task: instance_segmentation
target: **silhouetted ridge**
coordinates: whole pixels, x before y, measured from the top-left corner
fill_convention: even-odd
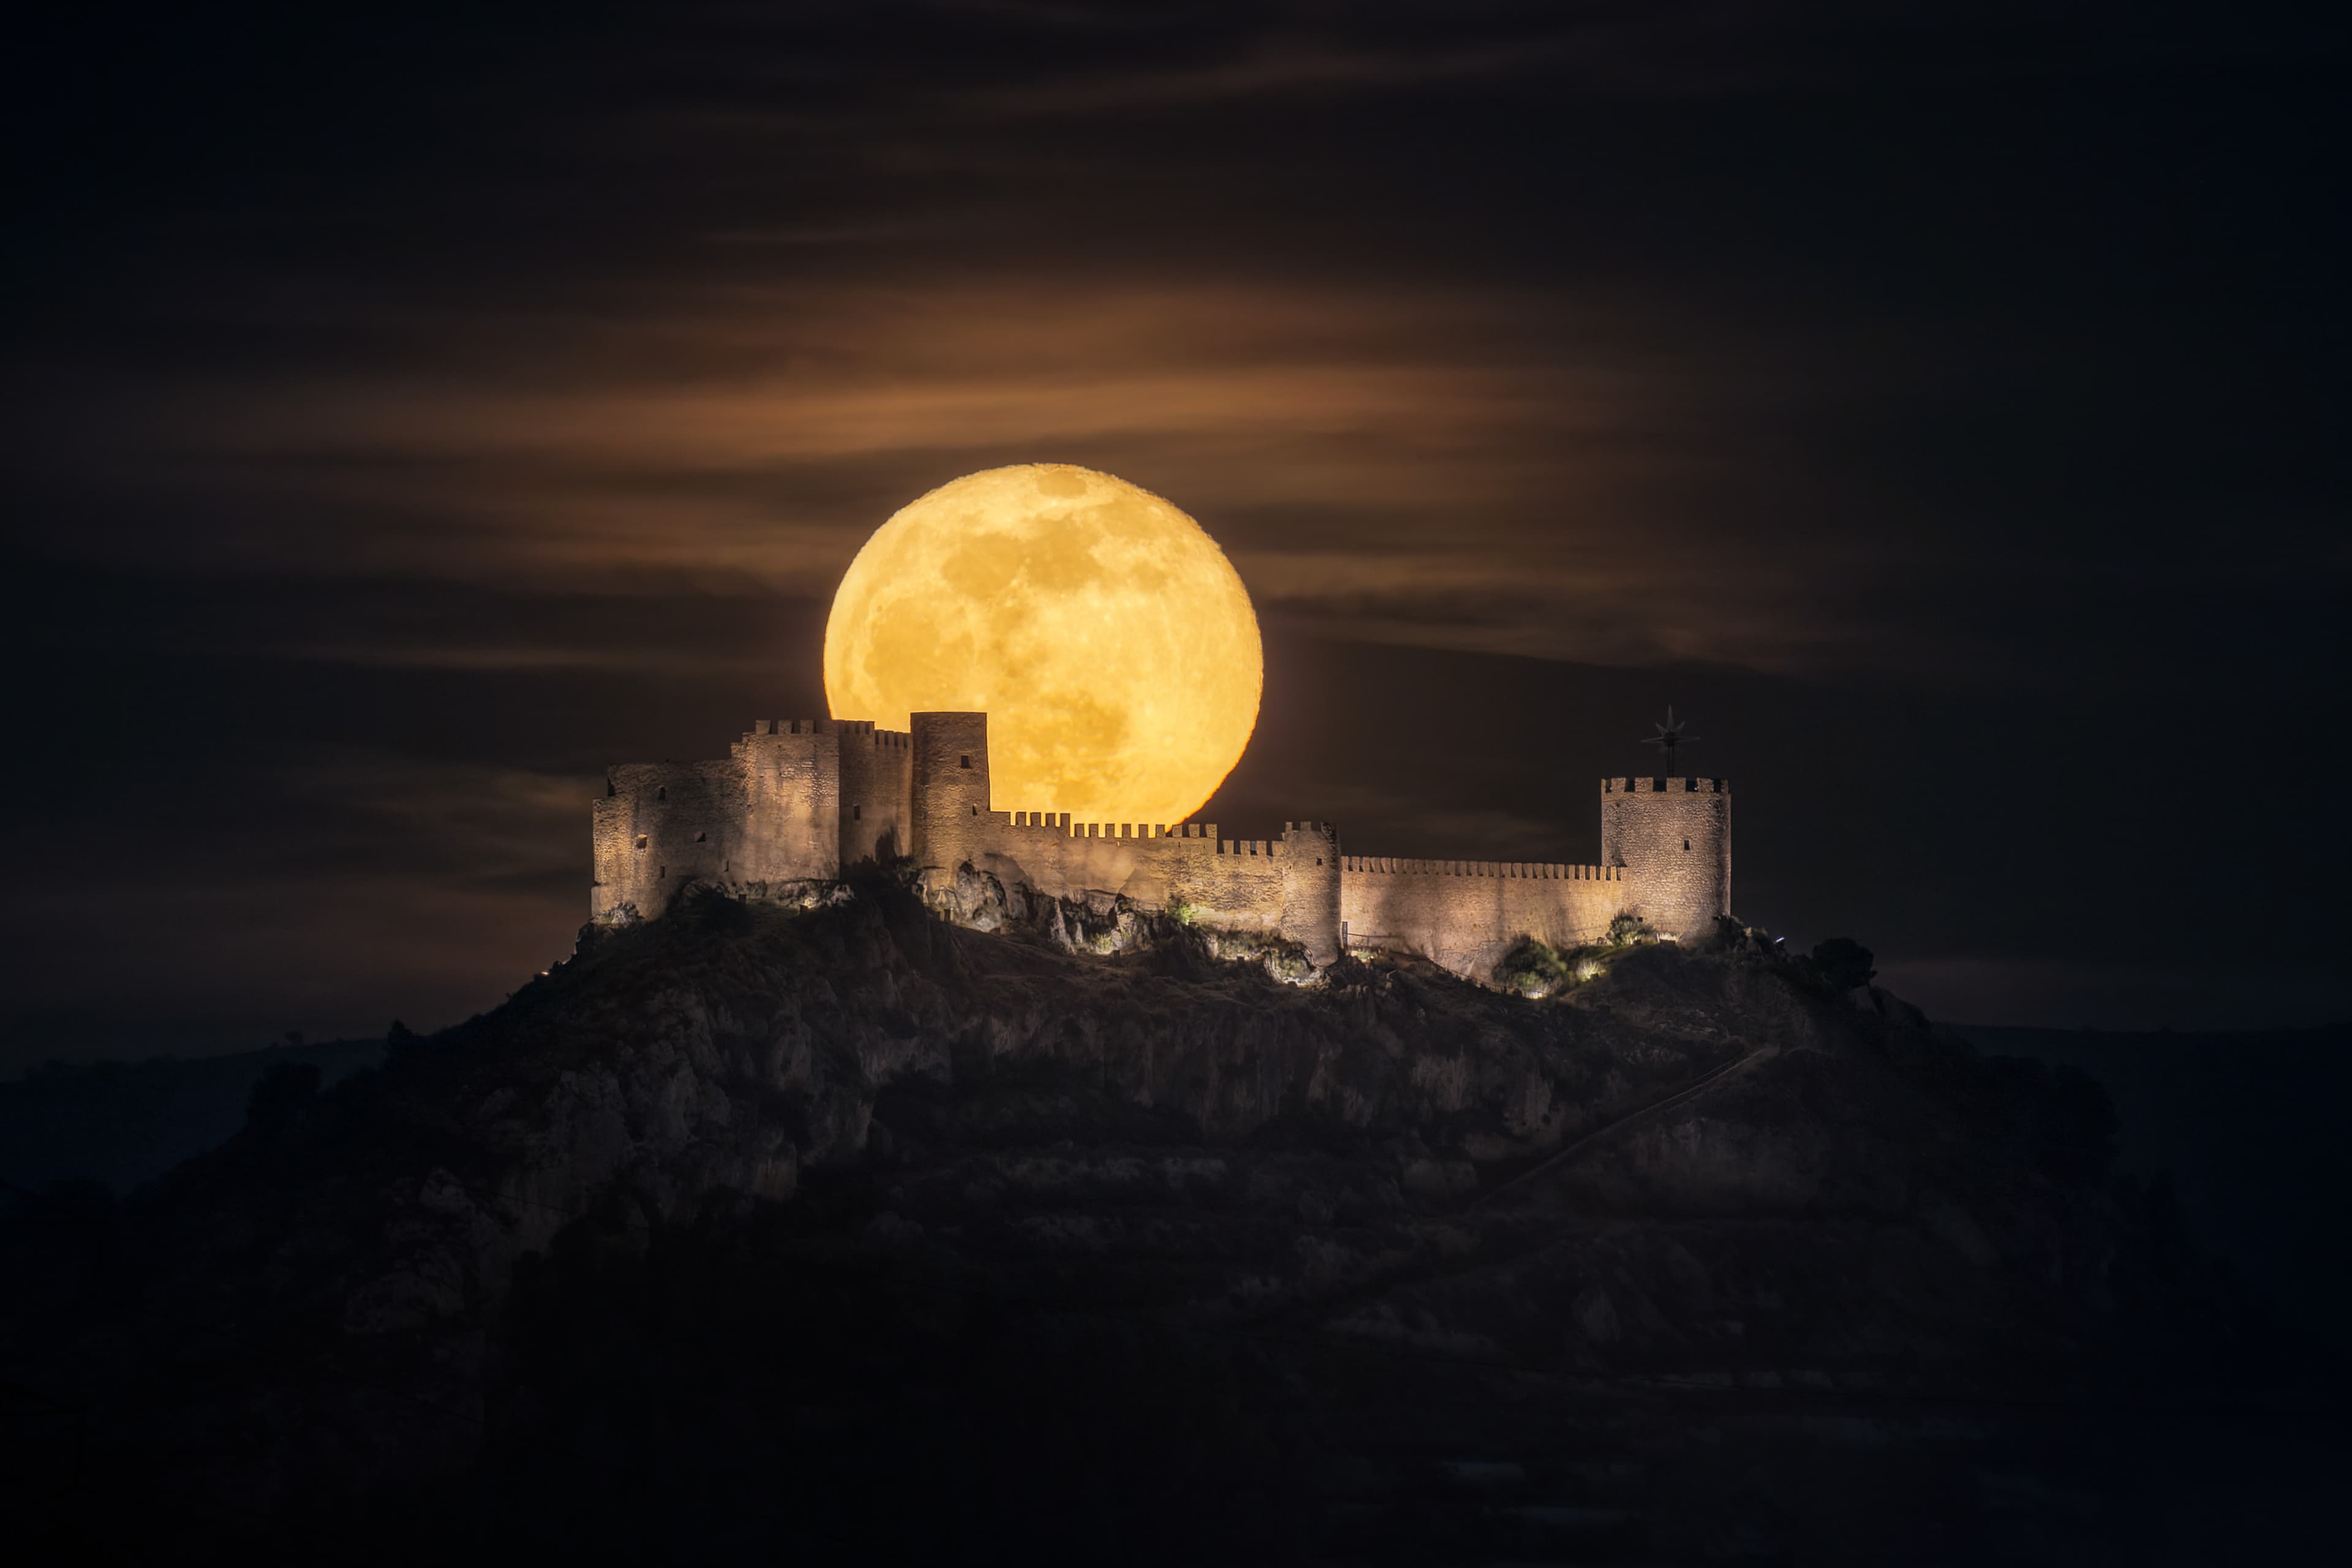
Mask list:
[[[692,896],[670,921],[585,932],[577,956],[465,1026],[395,1044],[381,1067],[329,1088],[272,1079],[236,1139],[121,1205],[22,1204],[9,1217],[5,1377],[29,1402],[5,1458],[22,1516],[106,1534],[113,1551],[229,1552],[331,1531],[337,1555],[404,1562],[450,1549],[734,1560],[792,1546],[814,1561],[1674,1560],[1786,1550],[1829,1561],[1950,1561],[2009,1531],[2062,1542],[2087,1509],[2129,1510],[2154,1438],[2221,1432],[2249,1463],[2286,1417],[2243,1396],[2266,1345],[2206,1274],[2165,1205],[2104,1170],[2112,1121],[2088,1083],[1986,1061],[1879,991],[1846,991],[1733,933],[1705,951],[1633,945],[1557,1000],[1528,1003],[1418,963],[1345,958],[1300,986],[1290,957],[1120,907],[1033,904],[992,934],[948,925],[880,878],[805,913]],[[1955,1466],[2007,1464],[2061,1427],[2075,1435],[2059,1503],[1921,1505]]]

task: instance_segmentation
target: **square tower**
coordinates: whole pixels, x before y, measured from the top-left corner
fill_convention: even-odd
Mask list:
[[[1601,858],[1604,865],[1624,868],[1627,908],[1660,931],[1681,937],[1706,933],[1717,917],[1730,913],[1730,782],[1721,779],[1627,777],[1601,781]]]

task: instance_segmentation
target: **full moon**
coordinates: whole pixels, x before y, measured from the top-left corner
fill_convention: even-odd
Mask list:
[[[833,602],[824,640],[824,678],[832,715],[905,731],[914,710],[986,710],[988,718],[993,808],[1066,812],[1077,822],[1181,823],[1199,808],[1239,760],[1255,724],[1264,678],[1261,639],[1248,593],[1221,549],[1191,517],[1161,498],[1105,473],[1068,465],[1032,464],[989,469],[951,481],[904,507],[873,534],[850,566]]]

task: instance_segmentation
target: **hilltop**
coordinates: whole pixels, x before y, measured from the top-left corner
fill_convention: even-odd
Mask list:
[[[1220,956],[1216,937],[1171,921],[1052,904],[950,925],[886,880],[801,912],[701,897],[661,922],[584,932],[578,954],[499,1008],[320,1092],[299,1072],[266,1081],[238,1137],[120,1204],[61,1199],[7,1215],[6,1378],[20,1402],[8,1471],[32,1517],[102,1537],[99,1556],[331,1535],[339,1557],[534,1552],[834,1561],[1886,1560],[2147,1560],[2233,1530],[2243,1486],[2289,1488],[2275,1338],[2194,1255],[2161,1194],[2108,1170],[2114,1120],[2089,1079],[1978,1052],[1883,993],[1836,991],[1750,942],[1632,948],[1552,1000],[1502,995],[1414,961],[1343,959],[1299,986],[1295,955]]]

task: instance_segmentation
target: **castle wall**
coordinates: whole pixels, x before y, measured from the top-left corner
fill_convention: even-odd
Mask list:
[[[1436,860],[1349,856],[1341,858],[1340,912],[1349,946],[1415,952],[1454,972],[1483,978],[1521,936],[1533,936],[1560,948],[1597,942],[1624,906],[1628,884],[1617,868],[1533,863]]]
[[[608,770],[608,795],[592,804],[592,918],[600,921],[660,915],[678,889],[695,879],[730,882],[749,813],[741,772],[733,759],[695,763],[623,765]]]
[[[735,847],[728,879],[734,883],[766,883],[835,878],[840,872],[840,790],[839,736],[823,731],[819,721],[761,721],[733,744],[733,761],[740,772],[746,808],[740,843]]]
[[[1121,896],[1152,907],[1164,907],[1171,898],[1171,858],[1164,828],[1142,824],[1073,824],[1066,813],[990,812],[982,819],[972,862],[1007,885],[1025,885],[1043,894],[1076,899],[1095,894]]]
[[[1280,931],[1282,920],[1285,844],[1280,840],[1224,840],[1216,837],[1215,825],[1186,825],[1200,829],[1196,834],[1181,833],[1163,841],[1169,846],[1171,900],[1191,906],[1196,920],[1206,924],[1242,930]]]
[[[1454,972],[1483,978],[1523,935],[1568,948],[1601,939],[1613,917],[1630,910],[1673,935],[1703,931],[1729,907],[1729,783],[1709,779],[1606,779],[1601,786],[1603,866],[1399,859],[1343,855],[1329,824],[1287,822],[1279,840],[1221,840],[1215,825],[1073,824],[1066,814],[992,810],[985,713],[918,713],[904,736],[850,720],[759,721],[720,762],[627,765],[609,770],[607,795],[592,805],[593,919],[605,921],[661,915],[682,887],[699,879],[754,898],[794,883],[837,879],[845,866],[893,854],[913,854],[932,888],[951,882],[963,864],[1042,894],[1082,900],[1115,895],[1157,910],[1186,905],[1203,924],[1286,934],[1322,963],[1349,946],[1414,952]]]
[[[1625,869],[1630,908],[1661,931],[1685,936],[1706,931],[1730,909],[1730,784],[1727,779],[1634,777],[1601,781],[1602,861]]]
[[[1267,929],[1279,921],[1281,874],[1277,860],[1280,845],[1263,841],[1218,841],[1213,825],[1074,824],[1067,814],[992,811],[985,817],[971,862],[1009,886],[1024,885],[1042,894],[1074,899],[1116,895],[1155,910],[1188,903],[1212,922]]]

